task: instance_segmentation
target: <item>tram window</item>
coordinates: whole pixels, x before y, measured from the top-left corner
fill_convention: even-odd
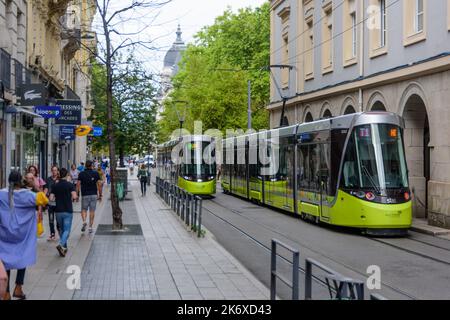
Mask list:
[[[341,185],[346,188],[352,188],[359,187],[359,180],[360,180],[358,168],[358,162],[356,154],[355,143],[354,136],[352,135],[348,143],[346,153],[344,160],[343,169],[343,175],[341,181]]]
[[[329,194],[330,174],[330,149],[331,145],[327,143],[323,144],[320,144],[320,153],[321,157],[320,162],[320,167],[319,171],[320,183],[323,183],[323,191],[327,194]]]
[[[329,195],[335,195],[338,181],[338,176],[344,147],[347,135],[348,135],[348,130],[344,130],[338,129],[340,130],[331,130],[331,150],[330,155],[331,159],[330,178],[330,184]]]

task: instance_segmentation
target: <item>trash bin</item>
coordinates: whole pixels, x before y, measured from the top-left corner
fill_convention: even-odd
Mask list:
[[[116,193],[119,200],[120,201],[122,201],[124,199],[125,195],[124,188],[124,184],[120,182],[116,184]]]

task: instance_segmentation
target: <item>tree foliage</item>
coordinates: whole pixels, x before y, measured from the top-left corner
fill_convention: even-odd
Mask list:
[[[166,140],[179,124],[173,100],[186,100],[189,105],[185,127],[192,132],[193,128],[193,121],[199,120],[203,122],[203,129],[213,128],[223,130],[230,128],[247,128],[247,81],[251,79],[252,89],[252,129],[268,128],[268,114],[265,108],[269,100],[269,73],[262,69],[269,64],[270,46],[270,13],[269,2],[256,9],[246,8],[234,13],[229,9],[221,16],[216,19],[213,25],[203,28],[195,37],[195,43],[188,46],[180,64],[180,71],[173,79],[173,89],[168,98],[164,102],[164,110],[159,125],[159,142]]]
[[[144,69],[131,55],[121,64],[123,67],[117,69],[113,77],[113,88],[114,92],[113,103],[113,119],[116,141],[116,147],[122,159],[124,155],[131,154],[144,154],[148,152],[151,143],[155,143],[156,122],[155,118],[156,112],[156,102],[155,97],[156,93],[154,83],[153,76]],[[93,112],[92,117],[94,125],[102,127],[106,133],[106,95],[104,89],[104,85],[106,81],[106,71],[104,65],[94,61],[92,72],[93,100],[96,106]],[[94,150],[98,151],[107,148],[108,144],[108,137],[104,135],[101,137],[95,137],[93,144]]]

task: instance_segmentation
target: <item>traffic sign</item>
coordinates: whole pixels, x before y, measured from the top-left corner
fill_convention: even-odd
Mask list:
[[[94,126],[93,129],[93,136],[96,137],[101,136],[103,135],[103,131],[102,127],[100,127]]]

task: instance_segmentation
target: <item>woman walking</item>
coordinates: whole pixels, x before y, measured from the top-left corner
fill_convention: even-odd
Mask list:
[[[137,177],[140,181],[141,186],[141,190],[142,196],[145,196],[146,194],[146,188],[148,176],[148,172],[146,169],[145,163],[144,165],[143,163],[138,171]]]
[[[55,231],[55,210],[56,204],[54,201],[50,201],[48,207],[48,214],[49,220],[50,234],[48,239],[46,240],[50,241],[54,241],[56,240]],[[48,177],[46,185],[44,191],[46,196],[49,197],[52,191],[52,187],[56,184],[59,179],[59,168],[55,166],[54,165],[51,169],[51,175],[52,176]],[[57,229],[59,232],[59,226],[57,223]]]
[[[12,171],[8,177],[9,188],[0,190],[0,259],[4,265],[10,280],[10,270],[17,269],[16,285],[12,296],[19,299],[27,299],[22,289],[25,275],[25,271],[28,266],[35,264],[37,252],[37,240],[36,233],[37,227],[36,206],[44,206],[48,203],[48,199],[43,192],[33,192],[27,189],[22,188],[22,175],[17,171]],[[8,281],[4,300],[11,300],[9,284],[9,280]]]

